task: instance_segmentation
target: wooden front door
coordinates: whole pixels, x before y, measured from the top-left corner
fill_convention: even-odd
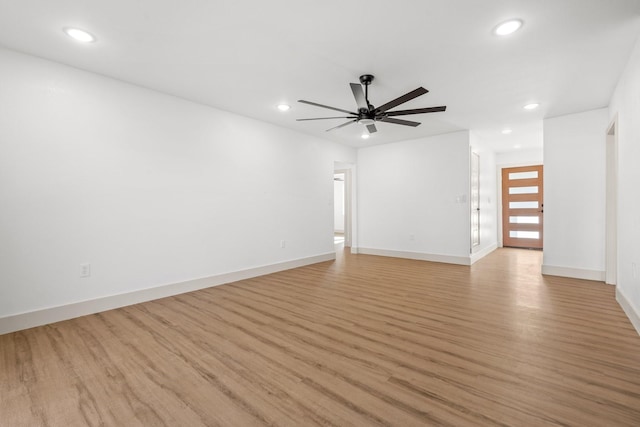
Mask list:
[[[503,246],[511,247],[543,249],[543,165],[534,166],[507,168],[502,169]]]

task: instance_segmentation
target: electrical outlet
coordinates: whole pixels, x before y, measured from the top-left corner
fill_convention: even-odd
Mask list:
[[[81,264],[80,267],[80,277],[83,278],[87,278],[91,276],[91,264]]]
[[[285,248],[286,246],[286,242],[285,240],[281,240],[280,242],[280,246],[281,248]]]
[[[414,234],[410,234],[409,236],[409,240],[412,241],[416,240],[415,239],[415,235]]]
[[[632,264],[632,275],[633,279],[637,279],[638,277],[638,272],[637,265],[634,261]]]

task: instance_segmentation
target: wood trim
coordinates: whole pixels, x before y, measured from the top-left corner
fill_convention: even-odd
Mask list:
[[[513,194],[509,195],[509,201],[514,202],[521,202],[532,201],[532,198],[538,199],[536,195],[530,194]],[[510,208],[513,210],[518,210],[523,208]]]
[[[513,173],[522,172],[526,172],[530,171],[532,167],[536,167],[540,165],[522,165],[524,166],[506,167],[502,168],[504,169],[508,169]]]
[[[512,187],[527,187],[538,186],[538,182],[537,179],[519,179],[521,180],[516,180],[510,181],[514,184],[510,186]],[[511,171],[511,168],[507,168],[510,169]]]
[[[508,223],[507,226],[508,230],[513,230],[532,231],[537,231],[539,228],[537,224],[516,224]]]
[[[539,214],[539,209],[508,209],[509,216],[506,217],[508,221],[510,215],[511,216],[538,216]]]

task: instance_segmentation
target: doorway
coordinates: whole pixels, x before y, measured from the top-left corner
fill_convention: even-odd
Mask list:
[[[502,169],[502,213],[503,235],[503,246],[510,247],[536,249],[543,249],[543,165],[535,165]]]
[[[344,171],[339,173],[334,173],[334,244],[338,245],[340,244],[344,244],[345,238],[345,221],[346,217],[345,212],[345,175]]]
[[[336,169],[334,172],[334,244],[339,245],[338,249],[342,247],[349,248],[352,246],[352,209],[351,205],[352,195],[352,178],[350,169]]]

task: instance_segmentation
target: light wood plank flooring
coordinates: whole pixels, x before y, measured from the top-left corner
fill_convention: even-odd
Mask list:
[[[540,276],[541,252],[502,248],[471,267],[369,256],[344,254],[337,260],[19,332],[0,336],[0,426],[163,426],[346,425],[444,426],[640,426],[640,339],[615,301],[614,288],[597,282]]]

